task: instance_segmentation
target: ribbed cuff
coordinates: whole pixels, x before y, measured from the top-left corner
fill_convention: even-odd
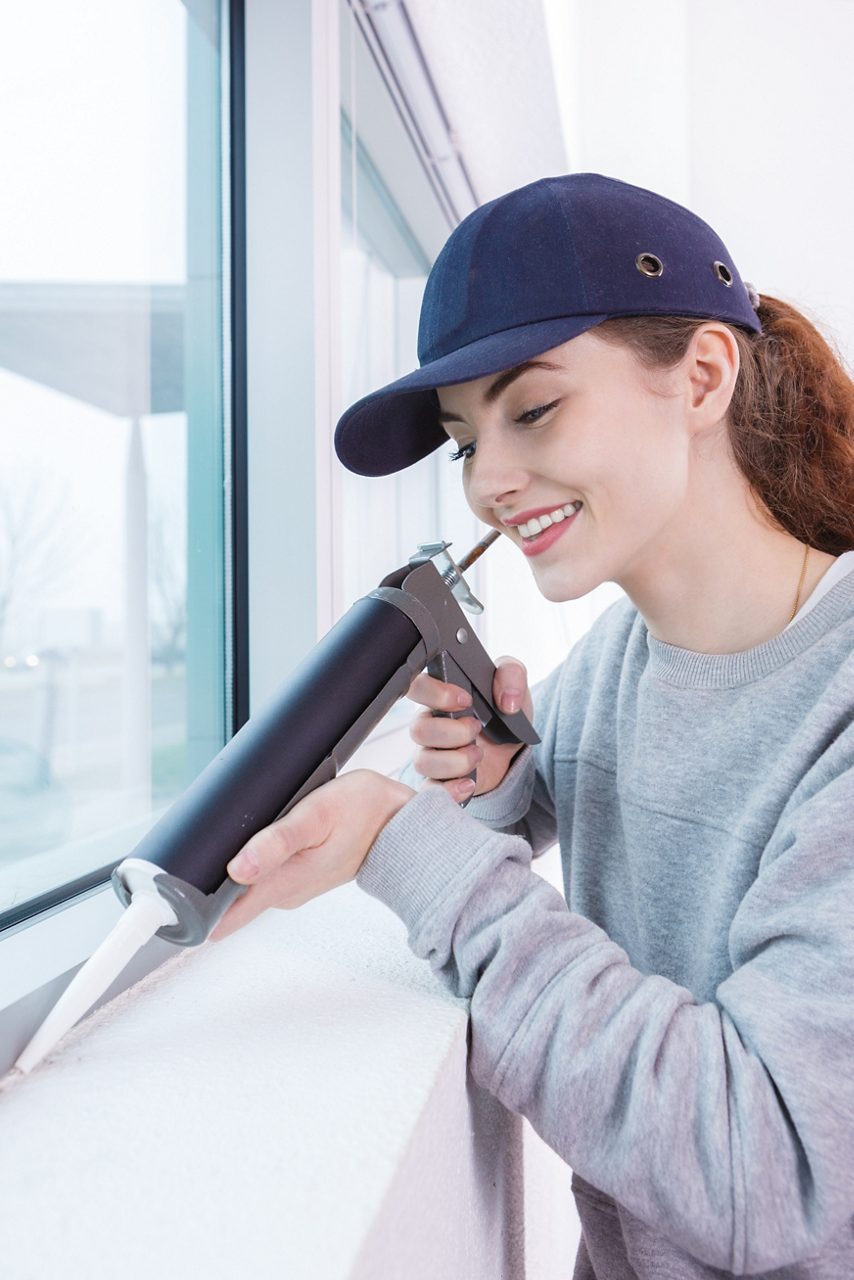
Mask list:
[[[535,775],[533,749],[526,745],[512,763],[501,783],[491,791],[472,798],[466,808],[466,813],[493,829],[503,829],[520,820],[529,810],[534,785]],[[396,775],[398,780],[419,792],[424,785],[425,779],[415,769],[410,760]]]
[[[446,893],[459,874],[495,836],[459,806],[441,785],[426,787],[408,801],[385,826],[372,846],[356,878],[361,889],[389,906],[411,930],[431,906]]]
[[[533,749],[526,745],[512,763],[502,782],[491,791],[474,797],[466,808],[466,813],[493,829],[507,828],[524,817],[530,807],[535,777]]]

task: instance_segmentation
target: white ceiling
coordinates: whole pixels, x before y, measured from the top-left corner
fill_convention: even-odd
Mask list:
[[[406,0],[406,6],[480,203],[533,180],[568,170],[545,22],[541,0]]]

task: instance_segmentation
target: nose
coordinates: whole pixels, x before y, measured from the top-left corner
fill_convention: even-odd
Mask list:
[[[472,505],[484,508],[494,508],[504,506],[513,501],[526,486],[528,482],[527,474],[511,441],[502,433],[481,432],[478,438],[475,452],[466,469],[466,485],[468,500]]]

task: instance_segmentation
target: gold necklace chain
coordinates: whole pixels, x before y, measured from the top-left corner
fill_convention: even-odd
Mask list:
[[[807,543],[804,548],[804,556],[794,606],[790,617],[787,624],[791,623],[797,614],[799,608],[801,593],[805,577],[808,556],[810,548]]]

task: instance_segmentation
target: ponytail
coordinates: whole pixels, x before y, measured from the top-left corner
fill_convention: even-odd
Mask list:
[[[840,358],[817,329],[794,306],[762,294],[757,311],[764,332],[757,334],[729,325],[740,350],[740,369],[727,415],[730,443],[735,461],[775,525],[805,544],[836,556],[854,547],[854,383]],[[673,368],[683,357],[700,322],[693,318],[641,316],[611,318],[593,331],[608,342],[629,347],[647,369]]]

